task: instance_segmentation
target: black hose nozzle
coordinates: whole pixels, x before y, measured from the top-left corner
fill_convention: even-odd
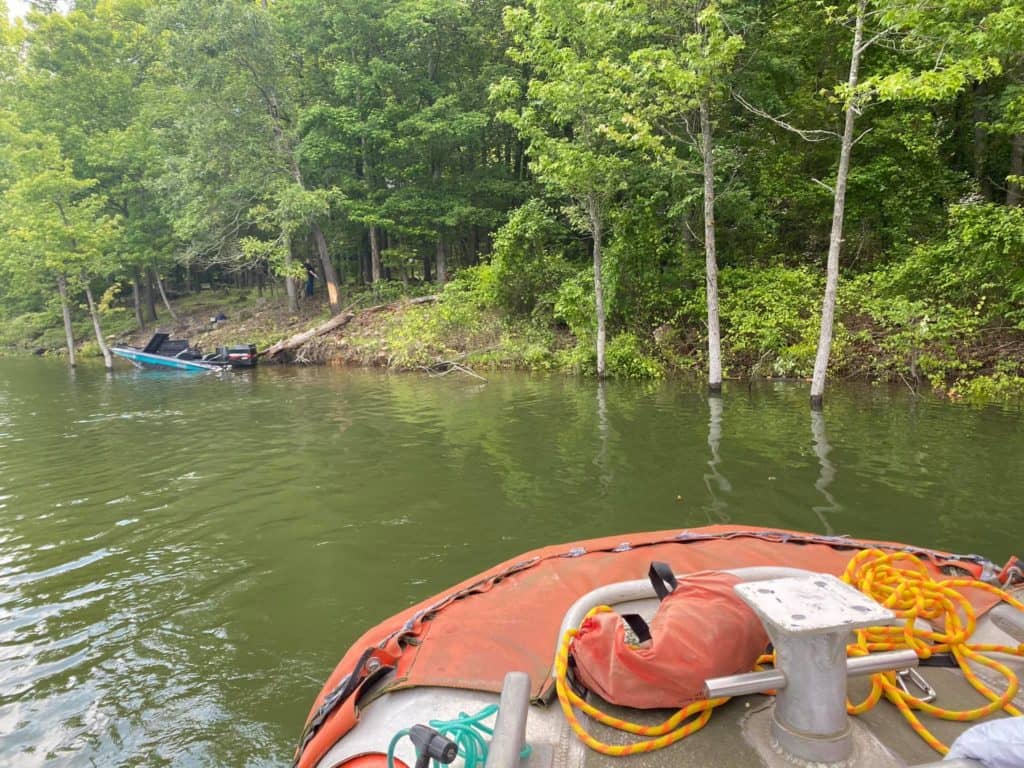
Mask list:
[[[458,755],[458,745],[435,730],[425,725],[420,724],[412,726],[408,734],[415,747],[417,755],[416,768],[427,768],[430,759],[436,760],[446,765],[452,763]]]

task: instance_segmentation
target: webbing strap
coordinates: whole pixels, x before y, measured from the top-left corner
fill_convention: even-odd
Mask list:
[[[625,614],[620,617],[629,627],[637,637],[639,643],[643,643],[649,641],[652,637],[650,629],[646,621],[638,614]]]
[[[649,571],[648,575],[654,589],[660,601],[665,599],[667,595],[674,591],[678,585],[677,580],[671,568],[667,563],[661,562],[652,562]]]

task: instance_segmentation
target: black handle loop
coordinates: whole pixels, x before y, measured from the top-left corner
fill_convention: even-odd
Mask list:
[[[652,637],[650,629],[645,620],[638,614],[626,614],[621,616],[622,620],[626,623],[638,639],[638,643],[644,643],[650,641]]]
[[[678,582],[671,568],[667,563],[661,562],[651,562],[648,576],[657,595],[660,601],[677,588]]]

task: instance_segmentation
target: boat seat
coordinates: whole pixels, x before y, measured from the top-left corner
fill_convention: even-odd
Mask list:
[[[189,349],[189,344],[187,340],[179,339],[168,339],[163,343],[159,349],[159,354],[167,356],[178,356]]]
[[[169,339],[170,334],[166,333],[155,333],[149,341],[142,351],[151,354],[155,354],[160,349],[161,345]]]

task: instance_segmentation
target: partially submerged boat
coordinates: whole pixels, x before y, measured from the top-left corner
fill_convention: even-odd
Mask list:
[[[644,766],[931,765],[976,721],[1020,715],[1017,676],[1024,669],[1024,605],[1015,599],[1023,581],[1016,559],[1001,568],[978,555],[961,555],[888,542],[805,534],[774,529],[715,526],[666,532],[634,534],[539,549],[506,562],[402,612],[367,632],[348,650],[316,698],[295,755],[295,768],[424,768],[430,759],[450,763],[457,752],[469,768],[606,768],[622,761]],[[659,581],[646,578],[652,562],[665,563],[682,585],[710,571],[724,575],[771,641],[759,668],[705,680],[700,697],[677,702],[677,710],[633,709],[602,698],[584,685],[574,649],[598,613],[611,611],[624,618],[604,673],[621,676],[648,663],[664,638],[658,637]],[[693,612],[693,633],[716,632],[725,618],[716,611]],[[629,635],[640,615],[655,633],[653,640]],[[659,686],[659,679],[638,671],[637,686]],[[972,760],[941,763],[948,768],[983,765]],[[681,659],[690,668],[701,659]]]
[[[251,344],[238,346],[221,347],[214,353],[204,354],[198,349],[191,346],[187,340],[170,338],[170,334],[159,332],[153,335],[144,348],[128,346],[113,346],[110,351],[115,355],[131,362],[139,367],[171,368],[184,371],[197,372],[219,371],[228,368],[251,368],[256,366],[258,358],[255,345]]]

